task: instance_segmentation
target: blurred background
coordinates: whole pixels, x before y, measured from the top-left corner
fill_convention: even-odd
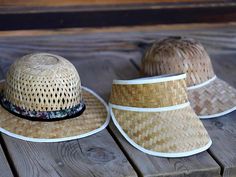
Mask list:
[[[146,25],[161,24],[197,23],[208,23],[231,22],[236,21],[236,2],[233,0],[85,0],[35,0],[0,0],[0,30],[31,29],[68,28],[73,27],[99,27],[122,26]]]

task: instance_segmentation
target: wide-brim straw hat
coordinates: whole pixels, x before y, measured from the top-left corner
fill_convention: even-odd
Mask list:
[[[191,107],[187,98],[185,78],[186,74],[179,74],[181,75],[166,76],[145,78],[130,80],[113,80],[111,95],[109,103],[110,114],[115,125],[127,141],[136,148],[148,154],[163,157],[181,157],[188,156],[202,152],[209,148],[212,142],[204,126]]]
[[[187,80],[188,94],[191,105],[197,114],[201,118],[212,118],[224,115],[233,111],[236,110],[236,89],[234,88],[224,81],[220,79],[215,75],[210,58],[206,51],[200,42],[190,38],[180,37],[170,37],[165,39],[155,42],[146,52],[142,60],[142,74],[146,76],[150,76],[184,72],[182,73],[187,73]]]
[[[28,141],[39,142],[57,142],[71,140],[85,137],[96,133],[102,130],[108,125],[109,119],[108,107],[101,97],[100,97],[90,89],[81,86],[80,78],[74,66],[67,60],[59,56],[47,53],[38,53],[25,56],[13,63],[7,73],[6,80],[0,83],[1,94],[0,117],[0,131],[12,137]]]

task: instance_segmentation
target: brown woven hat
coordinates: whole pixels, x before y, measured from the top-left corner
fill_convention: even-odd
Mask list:
[[[109,106],[110,112],[114,123],[118,129],[128,142],[138,149],[149,154],[162,157],[183,157],[199,153],[209,148],[212,142],[205,128],[189,104],[186,91],[185,74],[179,74],[181,75],[166,76],[145,78],[133,80],[114,80],[113,83]]]
[[[10,136],[28,141],[41,142],[56,142],[70,140],[88,136],[100,131],[108,125],[109,119],[108,108],[105,102],[95,93],[89,89],[81,86],[80,78],[75,68],[68,60],[56,55],[45,53],[38,53],[25,56],[13,63],[7,73],[6,81],[2,81],[0,84],[1,94],[0,117],[0,131]]]
[[[191,105],[197,114],[201,118],[211,118],[220,116],[236,110],[236,90],[227,83],[216,77],[209,56],[204,48],[201,43],[195,40],[190,38],[178,37],[170,37],[163,40],[159,41],[155,43],[148,49],[143,58],[142,63],[142,74],[146,76],[150,76],[184,72],[182,73],[187,73],[187,80],[188,94]]]

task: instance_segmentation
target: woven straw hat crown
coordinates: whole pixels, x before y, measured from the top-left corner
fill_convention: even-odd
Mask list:
[[[16,61],[10,68],[7,74],[5,87],[3,95],[9,102],[16,106],[29,111],[53,111],[67,109],[71,108],[79,104],[82,100],[81,93],[81,85],[80,78],[74,66],[67,60],[62,57],[56,55],[44,53],[37,53],[35,54],[27,55]]]
[[[186,81],[188,86],[197,85],[206,81],[210,79],[215,76],[213,69],[209,56],[204,48],[201,43],[195,40],[190,38],[176,37],[170,37],[163,40],[154,43],[146,52],[143,58],[142,63],[142,73],[149,76],[166,74],[175,73],[187,73],[187,77]]]
[[[111,95],[110,99],[110,103],[123,106],[127,106],[143,108],[156,108],[172,106],[182,104],[188,102],[186,90],[185,74],[180,75],[173,75],[172,78],[176,78],[180,77],[182,79],[171,80],[163,82],[158,82],[150,84],[144,83],[146,84],[136,84],[142,81],[138,80],[134,80],[132,84],[127,84],[120,81],[114,81],[112,87]],[[157,77],[153,77],[149,80],[167,79],[170,77],[166,76],[166,77],[163,76],[159,78]]]

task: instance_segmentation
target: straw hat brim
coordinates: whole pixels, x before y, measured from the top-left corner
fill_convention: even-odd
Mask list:
[[[201,119],[208,118],[212,118],[222,116],[236,110],[236,89],[234,88],[224,81],[216,77],[212,80],[212,81],[202,86],[195,88],[188,88],[188,94],[191,105],[196,113]]]
[[[31,121],[26,119],[20,118],[12,114],[5,109],[0,105],[0,132],[8,135],[12,137],[28,141],[37,142],[58,142],[65,141],[82,138],[96,133],[104,129],[108,125],[110,117],[109,115],[108,108],[104,100],[91,90],[83,86],[82,93],[83,99],[86,105],[86,108],[82,115],[74,118],[56,121],[49,122],[37,121]],[[0,84],[1,89],[4,83],[4,82]]]
[[[144,112],[125,110],[121,110],[111,106],[109,107],[112,119],[115,125],[128,142],[136,148],[148,154],[161,157],[183,157],[193,155],[201,152],[206,150],[211,146],[212,142],[207,132],[202,123],[196,115],[193,110],[188,103],[184,108],[166,111],[156,112]]]

